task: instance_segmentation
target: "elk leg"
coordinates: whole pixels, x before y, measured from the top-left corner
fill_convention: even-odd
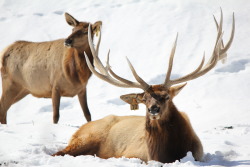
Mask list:
[[[84,113],[84,115],[87,121],[90,122],[91,120],[91,115],[88,107],[87,100],[87,92],[86,88],[78,94],[78,98],[82,109]]]
[[[75,145],[70,145],[68,146],[64,149],[52,155],[53,156],[63,156],[67,154],[72,156],[85,155],[81,152],[83,151],[79,146],[74,144]]]
[[[16,96],[17,96],[21,89],[19,85],[16,84],[9,80],[4,80],[3,78],[2,83],[2,90],[3,90],[0,102],[0,121],[2,124],[6,124],[7,122],[7,118],[6,120],[7,115],[7,111],[13,103]]]
[[[53,156],[63,156],[67,154],[68,155],[74,156],[85,155],[93,155],[97,154],[97,153],[99,149],[99,145],[92,141],[94,140],[89,138],[87,139],[79,139],[78,137],[78,139],[72,142],[72,140],[70,143],[66,148],[52,155]]]
[[[55,86],[52,90],[52,96],[53,112],[53,123],[57,124],[59,120],[60,114],[59,115],[60,100],[61,96],[58,88],[56,87]]]
[[[13,103],[12,104],[16,103],[17,102],[23,98],[30,93],[26,90],[24,89],[21,91],[20,91],[14,99]]]

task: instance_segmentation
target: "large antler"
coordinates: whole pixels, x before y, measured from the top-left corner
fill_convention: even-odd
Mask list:
[[[98,72],[96,71],[90,62],[85,52],[84,52],[87,64],[89,68],[92,72],[94,74],[101,79],[111,84],[119,87],[132,88],[140,88],[146,91],[150,86],[137,74],[133,66],[127,58],[127,61],[132,72],[137,82],[133,82],[126,79],[120,77],[113,72],[110,67],[109,62],[109,53],[111,52],[108,52],[106,66],[103,65],[98,56],[99,46],[101,38],[101,29],[99,36],[96,48],[94,48],[93,41],[91,35],[91,28],[89,25],[88,30],[88,40],[91,50],[94,60],[95,67],[100,71]],[[110,75],[109,73],[110,71]]]
[[[172,48],[169,60],[169,64],[168,69],[166,76],[165,83],[164,81],[163,85],[166,89],[173,85],[192,80],[201,76],[205,74],[213,68],[217,63],[220,59],[225,59],[227,55],[226,52],[230,47],[233,40],[235,29],[235,24],[234,13],[233,15],[233,19],[231,35],[229,40],[225,47],[222,40],[222,32],[223,14],[221,9],[220,25],[214,17],[218,32],[212,56],[205,66],[203,66],[205,61],[205,53],[202,60],[199,66],[192,72],[178,79],[170,80],[171,73],[173,64],[173,60],[177,43],[177,39],[178,35],[177,34],[176,39]],[[133,82],[123,78],[114,73],[110,67],[109,62],[109,53],[108,51],[106,66],[103,65],[98,56],[99,45],[101,38],[101,31],[100,33],[96,48],[94,48],[92,39],[91,34],[91,29],[89,25],[88,34],[88,39],[92,54],[94,58],[95,66],[99,71],[99,72],[96,71],[90,62],[85,52],[85,57],[89,68],[92,72],[94,74],[101,79],[109,83],[119,87],[132,88],[140,88],[145,91],[149,90],[150,87],[136,72],[130,61],[126,58],[130,68],[137,82]]]
[[[224,47],[222,39],[222,34],[223,36],[222,30],[223,16],[222,9],[221,12],[220,24],[218,25],[217,21],[214,17],[217,28],[217,32],[218,31],[216,40],[214,48],[213,53],[210,59],[205,66],[203,66],[205,59],[205,53],[202,60],[200,64],[197,69],[190,73],[189,74],[177,79],[171,80],[170,81],[171,70],[172,72],[173,60],[174,56],[177,42],[177,36],[172,49],[169,60],[169,64],[167,73],[165,81],[163,85],[165,86],[163,87],[169,88],[170,86],[191,80],[192,80],[201,76],[205,74],[211,70],[216,65],[219,60],[224,59],[225,59],[227,55],[226,52],[230,47],[232,43],[234,35],[235,29],[235,24],[234,13],[233,15],[233,19],[231,35],[229,40],[225,47]]]

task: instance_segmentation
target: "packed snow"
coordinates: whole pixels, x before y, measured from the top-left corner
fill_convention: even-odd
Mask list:
[[[224,42],[228,41],[231,32],[232,16],[234,11],[236,22],[236,30],[233,43],[228,52],[228,58],[225,64],[219,63],[214,69],[204,76],[189,82],[174,101],[177,107],[188,114],[194,129],[201,140],[204,148],[204,155],[203,162],[195,162],[190,152],[182,159],[173,163],[163,164],[153,161],[146,163],[136,158],[116,158],[104,159],[94,156],[65,156],[51,157],[52,154],[64,148],[72,135],[80,126],[86,122],[79,104],[77,97],[71,98],[62,97],[60,108],[60,119],[58,124],[52,124],[52,104],[51,99],[36,98],[29,95],[16,104],[12,105],[8,112],[7,125],[0,124],[0,166],[12,166],[17,167],[22,166],[71,167],[84,166],[123,167],[168,166],[172,167],[209,166],[250,166],[250,48],[250,4],[248,0],[205,0],[201,1],[197,0],[184,1],[180,0],[122,0],[118,1],[110,0],[76,0],[72,1],[64,0],[44,0],[40,1],[28,0],[0,0],[0,51],[16,40],[39,41],[48,41],[67,37],[71,32],[71,27],[65,22],[64,13],[67,12],[80,21],[88,21],[93,23],[99,20],[103,21],[102,34],[102,40],[99,55],[104,63],[109,48],[111,50],[110,61],[113,70],[121,76],[133,80],[124,56],[129,58],[141,77],[151,84],[159,84],[163,82],[167,68],[169,54],[177,32],[179,34],[173,69],[173,76],[182,76],[192,71],[200,63],[204,50],[208,59],[211,54],[214,44],[217,30],[213,18],[213,14],[219,20],[221,6],[224,14]],[[145,115],[145,107],[140,104],[140,110],[130,111],[129,106],[120,100],[119,96],[128,93],[141,92],[137,89],[128,89],[115,87],[93,76],[88,82],[88,104],[94,121],[110,114],[121,115]]]

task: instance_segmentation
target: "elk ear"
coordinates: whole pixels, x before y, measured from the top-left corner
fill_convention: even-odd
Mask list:
[[[99,21],[95,22],[92,26],[92,31],[94,35],[95,33],[97,37],[98,35],[99,30],[100,31],[102,25],[102,21]]]
[[[172,98],[176,96],[176,94],[177,96],[179,92],[185,87],[187,83],[185,83],[180,85],[174,86],[173,85],[170,89],[170,94]]]
[[[127,103],[130,104],[130,109],[133,110],[137,110],[139,109],[139,105],[137,104],[142,103],[142,99],[144,95],[144,93],[140,93],[138,94],[132,93],[134,94],[128,94],[120,96],[121,99]]]
[[[65,18],[67,23],[71,26],[76,27],[79,23],[79,21],[74,18],[74,17],[67,13],[65,13]]]

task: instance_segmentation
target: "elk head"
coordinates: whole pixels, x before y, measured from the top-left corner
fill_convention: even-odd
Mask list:
[[[95,23],[93,25],[87,22],[80,22],[70,15],[71,14],[65,13],[65,18],[68,24],[73,27],[72,34],[68,36],[69,37],[65,39],[65,45],[69,47],[79,48],[82,47],[85,42],[86,40],[87,42],[88,27],[90,24],[93,33],[92,34],[92,38],[93,36],[93,35],[98,33],[100,30],[100,26],[101,28],[102,22],[100,21],[98,21]]]
[[[123,78],[119,76],[110,68],[109,61],[109,51],[107,58],[107,63],[105,67],[101,62],[98,56],[98,51],[99,47],[100,39],[96,48],[94,48],[93,43],[91,37],[91,29],[89,25],[89,43],[96,65],[95,65],[99,72],[96,71],[89,61],[87,55],[85,54],[86,59],[89,67],[93,74],[94,74],[101,79],[111,84],[119,87],[130,88],[139,88],[143,90],[143,93],[122,95],[120,98],[131,105],[131,109],[138,109],[138,104],[141,103],[145,104],[147,109],[147,114],[151,120],[157,120],[166,115],[171,114],[170,108],[173,107],[172,99],[183,89],[187,81],[195,79],[205,74],[215,67],[218,61],[226,58],[226,52],[230,47],[233,40],[235,28],[235,23],[234,14],[233,17],[232,30],[230,38],[227,44],[224,46],[222,39],[222,25],[223,15],[221,10],[221,16],[219,25],[216,19],[215,20],[218,32],[213,52],[208,62],[204,66],[205,58],[205,53],[199,66],[192,72],[182,77],[172,80],[170,78],[171,73],[173,64],[173,60],[177,43],[177,35],[171,51],[168,68],[165,79],[164,83],[156,85],[150,85],[145,82],[137,73],[133,66],[127,58],[127,62],[137,82],[133,82]]]
[[[186,83],[175,86],[173,86],[168,89],[167,89],[161,85],[152,85],[148,90],[143,92],[144,93],[138,93],[128,94],[120,96],[121,99],[127,103],[131,105],[131,110],[135,110],[138,109],[138,105],[139,103],[143,103],[146,107],[147,115],[151,120],[157,120],[161,118],[166,118],[170,113],[164,111],[171,111],[170,109],[173,105],[172,101],[175,96],[183,89],[186,84]]]

